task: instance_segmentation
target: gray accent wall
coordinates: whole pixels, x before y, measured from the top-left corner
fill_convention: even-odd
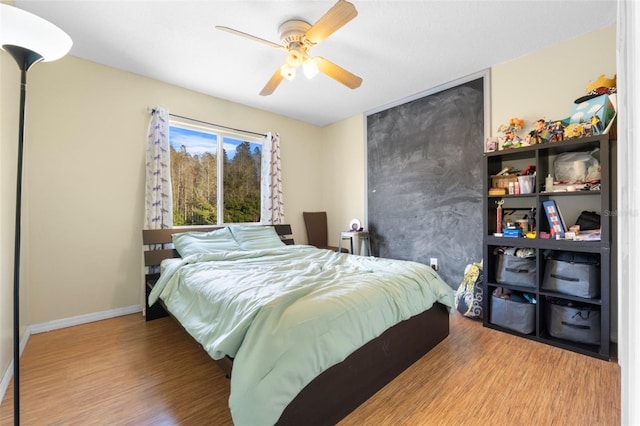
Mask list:
[[[484,102],[483,77],[367,116],[367,219],[373,254],[381,257],[416,261],[427,264],[432,257],[438,258],[440,276],[453,288],[457,288],[462,279],[465,265],[482,260],[482,169],[484,130]]]

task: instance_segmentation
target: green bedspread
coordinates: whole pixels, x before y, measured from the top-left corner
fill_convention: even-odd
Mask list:
[[[453,303],[452,291],[429,266],[414,262],[348,255],[301,245],[265,250],[189,255],[178,263],[168,266],[151,293],[149,303],[154,303],[160,297],[170,311],[215,360],[228,355],[234,358],[229,404],[235,425],[273,425],[284,409],[303,387],[323,371],[346,358],[350,353],[397,323],[429,309],[436,300],[452,309]]]

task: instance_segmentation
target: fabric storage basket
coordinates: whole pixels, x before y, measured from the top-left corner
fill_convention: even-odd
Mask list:
[[[496,282],[500,284],[507,284],[528,287],[535,287],[536,271],[536,265],[535,258],[525,258],[517,256],[501,254],[497,254],[496,271]]]
[[[586,306],[565,306],[548,302],[547,307],[547,322],[549,334],[554,337],[581,343],[592,344],[596,345],[600,344],[601,324],[601,312],[596,307]]]
[[[569,262],[552,259],[547,259],[545,263],[545,271],[542,285],[542,289],[585,298],[593,298],[600,296],[600,267],[596,264],[592,264]]]
[[[522,298],[512,297],[512,294],[506,293],[500,288],[497,288],[492,294],[491,298],[490,323],[525,334],[531,334],[535,329],[535,304],[529,303]]]

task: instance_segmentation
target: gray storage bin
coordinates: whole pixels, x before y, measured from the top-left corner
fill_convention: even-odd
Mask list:
[[[582,263],[568,262],[552,259],[547,259],[545,265],[545,272],[542,285],[542,289],[585,298],[593,298],[600,296],[600,269],[599,265]]]
[[[511,300],[510,298],[502,298],[495,294],[502,289],[498,289],[491,295],[490,323],[525,334],[530,334],[534,332],[535,328],[535,304]]]
[[[496,270],[496,282],[500,284],[507,284],[528,287],[536,287],[536,265],[535,258],[525,258],[511,255],[499,254],[497,255]]]
[[[601,325],[601,312],[593,307],[585,307],[565,306],[551,303],[547,303],[547,324],[549,334],[554,337],[581,343],[592,344],[596,345],[600,343]]]

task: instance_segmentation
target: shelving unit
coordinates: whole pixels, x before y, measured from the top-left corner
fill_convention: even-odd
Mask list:
[[[611,170],[611,149],[614,142],[609,140],[608,135],[602,135],[485,153],[483,170],[485,178],[483,208],[483,226],[485,230],[483,242],[483,256],[485,268],[484,295],[484,326],[587,355],[602,359],[610,359],[610,297],[612,232],[611,227],[612,195]],[[542,289],[545,266],[545,255],[549,250],[595,254],[599,259],[600,293],[598,298],[582,298]],[[556,338],[550,335],[546,312],[551,297],[568,303],[585,305],[600,311],[600,344],[589,344]],[[593,156],[599,159],[601,170],[600,191],[544,192],[545,176],[554,174],[553,163],[558,154],[569,152],[589,152],[597,149]],[[491,295],[497,287],[530,294],[535,298],[535,331],[530,334],[524,334],[491,322]],[[601,218],[601,241],[581,241],[546,239],[540,238],[540,231],[549,232],[549,226],[542,204],[546,200],[554,200],[563,216],[567,227],[574,224],[579,214],[584,210],[597,212]],[[493,252],[500,247],[531,248],[535,253],[535,283],[533,288],[496,283],[496,256]],[[513,195],[488,195],[492,175],[496,175],[505,167],[513,167],[517,170],[524,170],[527,165],[535,165],[537,177],[533,193]],[[535,209],[536,238],[497,237],[493,235],[497,231],[497,203],[504,199],[503,208],[505,212],[515,209]]]

